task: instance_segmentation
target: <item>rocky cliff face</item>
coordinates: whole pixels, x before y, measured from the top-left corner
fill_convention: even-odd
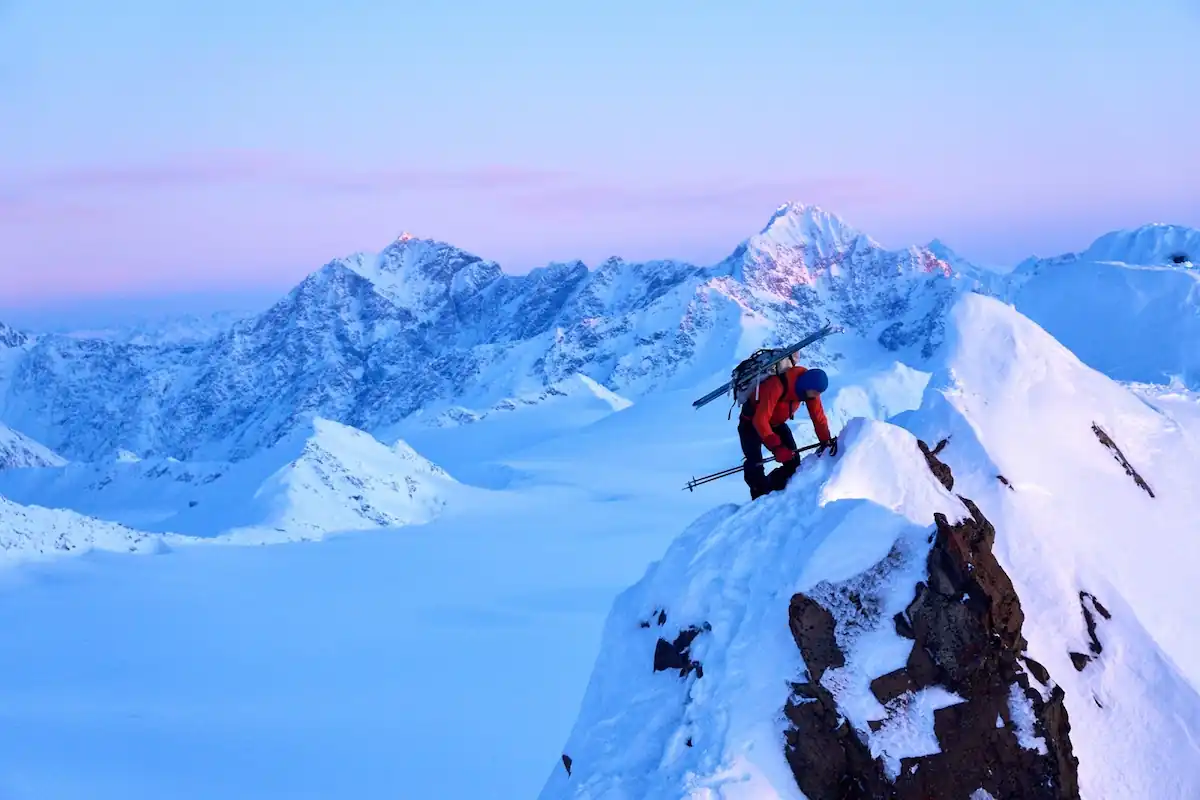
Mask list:
[[[789,626],[806,664],[807,680],[796,684],[784,711],[791,724],[786,734],[787,757],[797,783],[809,800],[968,798],[1079,798],[1078,763],[1073,754],[1063,692],[1044,667],[1029,658],[1021,631],[1023,614],[1014,586],[991,552],[996,532],[974,503],[963,498],[971,517],[952,524],[939,512],[932,546],[926,558],[926,578],[916,584],[911,603],[891,620],[897,633],[912,642],[905,666],[872,680],[869,690],[888,713],[870,726],[878,732],[904,718],[918,694],[935,689],[957,700],[933,710],[933,727],[939,752],[885,762],[854,730],[841,706],[848,700],[836,676],[862,633],[887,622],[880,615],[880,576],[899,555],[896,551],[873,569],[849,581],[820,584],[811,591],[794,595],[789,608]],[[933,471],[949,490],[954,482],[949,470],[928,448],[922,447]]]

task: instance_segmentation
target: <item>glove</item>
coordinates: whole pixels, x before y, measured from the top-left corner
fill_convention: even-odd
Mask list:
[[[838,444],[837,437],[833,436],[829,441],[821,443],[816,452],[818,456],[828,449],[830,456],[836,456],[838,449]]]
[[[789,463],[797,454],[792,450],[782,445],[772,450],[772,452],[776,459],[780,464]]]

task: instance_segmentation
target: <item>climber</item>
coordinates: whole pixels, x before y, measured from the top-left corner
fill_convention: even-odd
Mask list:
[[[759,385],[756,396],[752,395],[742,406],[738,427],[740,441],[745,459],[744,477],[753,499],[784,487],[799,465],[800,460],[793,435],[786,421],[792,419],[801,401],[805,404],[819,443],[818,454],[828,450],[831,456],[837,453],[837,437],[831,437],[820,395],[828,386],[828,377],[823,370],[794,365],[783,372],[766,378]],[[771,452],[780,465],[767,476],[761,463],[763,446]]]

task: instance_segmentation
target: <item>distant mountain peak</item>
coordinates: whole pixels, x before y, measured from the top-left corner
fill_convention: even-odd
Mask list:
[[[781,244],[796,245],[810,245],[823,253],[829,249],[845,249],[864,235],[840,217],[817,206],[789,200],[778,207],[756,238],[764,238]]]

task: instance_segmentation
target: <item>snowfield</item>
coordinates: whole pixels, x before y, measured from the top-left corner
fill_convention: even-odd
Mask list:
[[[980,730],[947,739],[947,719],[999,698],[984,727],[1015,781],[1031,763],[1077,785],[1086,800],[1200,797],[1200,641],[1191,607],[1199,545],[1200,408],[1195,267],[1174,257],[1197,248],[1195,230],[1156,225],[1103,237],[1085,253],[1027,262],[1006,275],[979,270],[941,243],[892,251],[822,210],[788,203],[721,263],[703,268],[669,261],[554,264],[519,278],[449,245],[412,239],[326,264],[264,314],[87,336],[31,336],[0,325],[0,421],[0,503],[0,796],[7,798],[520,797],[795,798],[830,758],[795,741],[812,703],[831,702],[886,781],[912,788]],[[825,410],[842,443],[838,456],[810,456],[786,490],[750,504],[739,475],[686,492],[687,479],[736,465],[742,458],[726,402],[690,407],[752,349],[806,334],[828,318],[847,327],[801,359],[831,372]],[[996,532],[987,556],[1006,577],[1022,611],[1014,664],[984,701],[937,681],[902,682],[917,646],[893,619],[911,617],[947,527],[982,524]],[[841,663],[816,663],[795,597],[830,607]],[[801,445],[814,440],[803,410],[791,424]],[[1056,702],[1067,713],[1069,732],[1053,727]],[[984,798],[984,777],[962,796]]]

